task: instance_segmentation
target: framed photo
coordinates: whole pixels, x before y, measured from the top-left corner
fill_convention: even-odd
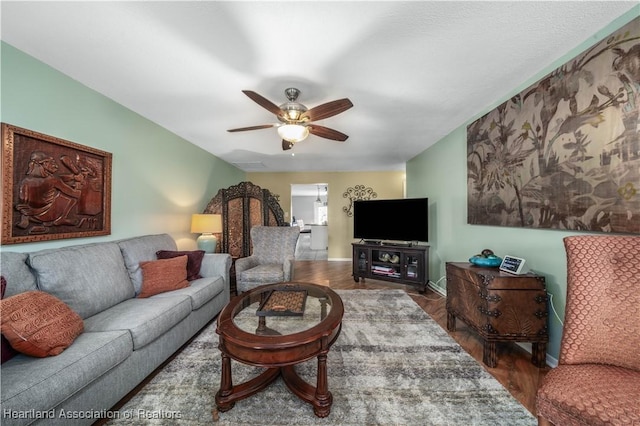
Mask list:
[[[2,122],[2,179],[3,213],[1,244],[14,244],[61,239],[107,235],[111,233],[110,223],[112,154],[107,152],[7,124]]]

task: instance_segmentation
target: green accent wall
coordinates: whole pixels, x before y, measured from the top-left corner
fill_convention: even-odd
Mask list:
[[[2,122],[113,153],[112,187],[111,236],[69,239],[45,242],[2,246],[2,250],[31,251],[74,244],[96,242],[154,233],[169,233],[183,250],[195,248],[197,235],[190,233],[190,214],[201,212],[218,190],[245,180],[244,172],[169,131],[6,43],[1,43],[1,104],[0,117]]]
[[[636,6],[628,12],[598,32],[592,37],[540,71],[530,79],[478,113],[437,143],[409,161],[406,166],[407,188],[407,197],[429,197],[431,260],[431,280],[440,286],[445,287],[445,261],[465,261],[486,247],[501,255],[509,254],[525,258],[529,267],[535,272],[545,276],[548,292],[552,294],[553,305],[560,318],[564,318],[564,310],[566,298],[566,257],[562,240],[566,236],[578,233],[553,230],[541,230],[471,225],[467,224],[467,211],[466,126],[517,93],[533,84],[556,68],[579,54],[614,31],[640,15],[640,6]],[[549,356],[557,361],[563,325],[550,309],[549,327],[550,343],[547,351]]]

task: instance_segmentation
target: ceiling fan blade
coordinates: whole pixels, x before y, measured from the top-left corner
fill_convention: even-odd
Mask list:
[[[313,124],[307,126],[310,133],[323,138],[339,141],[345,141],[349,136],[333,129],[328,128],[323,126]]]
[[[261,106],[274,114],[274,115],[279,116],[283,114],[283,111],[276,105],[267,99],[255,92],[247,90],[243,90],[242,92],[254,101]]]
[[[311,121],[315,121],[324,119],[338,114],[347,110],[353,106],[352,102],[347,98],[341,99],[322,104],[312,108],[305,112],[301,115],[301,119],[307,118]]]
[[[283,151],[289,150],[293,147],[294,143],[287,141],[283,139],[282,142],[282,147]]]
[[[226,130],[229,132],[235,132],[246,131],[263,129],[270,128],[278,126],[278,124],[267,124],[263,125],[251,126],[247,127],[230,129]]]

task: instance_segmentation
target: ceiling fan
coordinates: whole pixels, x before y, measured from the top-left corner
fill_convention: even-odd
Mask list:
[[[236,132],[263,129],[277,127],[278,133],[282,139],[282,150],[290,150],[295,143],[303,140],[310,134],[324,138],[339,141],[345,141],[349,136],[336,130],[315,124],[312,122],[331,117],[345,111],[353,106],[352,102],[346,98],[325,103],[309,109],[296,101],[301,91],[296,88],[288,88],[284,91],[288,101],[278,106],[257,93],[249,90],[242,90],[246,95],[258,104],[275,115],[281,123],[268,124],[231,129],[227,132]]]

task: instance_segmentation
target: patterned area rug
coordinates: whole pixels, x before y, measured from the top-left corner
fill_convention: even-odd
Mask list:
[[[338,290],[345,305],[342,333],[328,355],[329,387],[334,397],[330,415],[323,420],[314,416],[312,406],[300,400],[288,390],[280,378],[260,393],[240,401],[229,411],[219,414],[219,425],[506,425],[537,425],[536,419],[469,355],[402,290]],[[214,322],[204,331],[119,411],[125,414],[109,423],[113,425],[168,424],[194,425],[213,424],[212,409],[220,381],[220,359]],[[238,384],[257,375],[258,369],[232,361],[234,383]],[[309,382],[315,385],[316,360],[298,365],[297,372]]]

